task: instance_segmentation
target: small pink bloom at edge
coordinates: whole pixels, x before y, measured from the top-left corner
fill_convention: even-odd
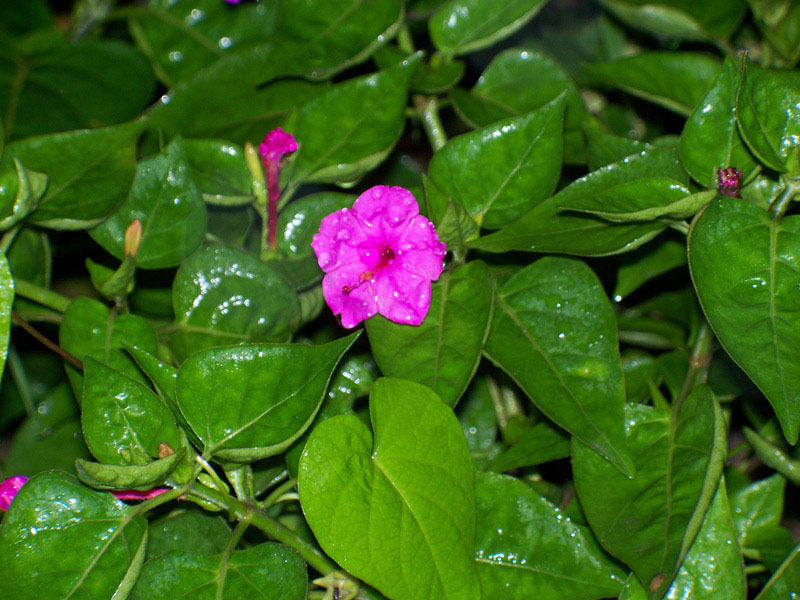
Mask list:
[[[266,134],[258,149],[262,161],[267,161],[277,163],[281,161],[282,157],[286,154],[296,151],[298,147],[296,140],[291,134],[285,131],[281,127],[277,127]]]
[[[131,490],[110,492],[119,500],[138,501],[148,500],[168,491],[169,491],[169,488],[153,488],[155,489],[145,491]]]
[[[442,272],[446,247],[438,238],[433,224],[419,213],[417,201],[409,191],[401,187],[375,186],[366,191],[356,200],[352,209],[343,209],[325,217],[311,244],[321,268],[326,274],[323,280],[323,292],[326,302],[335,314],[340,316],[342,325],[349,329],[377,313],[395,322],[412,325],[420,325],[430,309],[431,282],[437,280]]]
[[[28,480],[28,477],[17,475],[6,479],[0,482],[0,510],[7,511],[11,503],[19,491]]]

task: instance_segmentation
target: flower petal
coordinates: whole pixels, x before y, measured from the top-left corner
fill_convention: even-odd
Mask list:
[[[381,241],[391,245],[397,235],[408,221],[420,213],[416,198],[407,190],[398,186],[374,186],[360,195],[353,205],[353,210],[368,230],[375,236],[381,236]]]
[[[346,265],[325,275],[322,284],[323,294],[328,305],[335,315],[340,315],[342,325],[346,328],[352,328],[378,312],[378,305],[375,298],[375,293],[371,282],[363,282],[359,285],[363,265],[358,264]],[[349,293],[344,292],[345,285],[350,289]]]
[[[316,254],[320,268],[325,272],[330,272],[343,266],[358,263],[363,272],[373,266],[362,264],[360,246],[367,246],[372,247],[374,244],[353,211],[346,207],[327,216],[322,220],[319,232],[314,235],[311,245]]]
[[[397,261],[396,268],[403,269],[434,281],[438,279],[443,269],[443,261],[446,251],[445,244],[439,240],[432,223],[426,218],[422,216],[416,216],[410,222],[398,241],[397,246]]]
[[[431,291],[431,284],[430,280],[410,272],[398,268],[388,267],[380,272],[373,281],[378,307],[378,312],[385,317],[397,323],[412,325],[420,325],[424,320],[430,307]]]

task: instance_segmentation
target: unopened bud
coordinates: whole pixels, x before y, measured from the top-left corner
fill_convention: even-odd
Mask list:
[[[134,258],[137,256],[142,236],[142,227],[140,219],[135,219],[129,226],[126,231],[124,237],[124,255]]]
[[[743,176],[742,172],[738,168],[732,167],[727,168],[721,168],[717,170],[717,179],[718,189],[721,195],[731,197],[737,197]]]
[[[162,459],[175,454],[174,449],[167,443],[163,442],[158,445],[158,459]]]

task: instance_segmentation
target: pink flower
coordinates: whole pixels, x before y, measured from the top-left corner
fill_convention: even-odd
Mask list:
[[[266,162],[279,163],[284,155],[296,151],[298,147],[297,143],[293,136],[285,131],[281,127],[277,127],[266,134],[258,149],[262,161]]]
[[[431,282],[437,280],[442,272],[445,246],[437,237],[433,224],[419,213],[417,201],[409,191],[401,187],[375,186],[361,194],[351,210],[346,208],[326,216],[312,242],[320,266],[326,274],[322,284],[325,300],[334,313],[341,316],[342,326],[351,328],[378,313],[397,323],[420,325],[429,311],[431,293]]]
[[[141,501],[153,498],[165,492],[169,491],[170,488],[156,488],[146,491],[130,490],[110,492],[119,500],[137,501]]]
[[[229,4],[238,4],[242,1],[240,0],[224,0]]]
[[[718,189],[721,195],[731,197],[738,197],[740,185],[743,177],[743,173],[740,169],[733,167],[721,168],[717,169],[717,179]]]
[[[17,475],[6,479],[0,482],[0,510],[7,511],[11,503],[18,492],[28,480],[28,477]]]

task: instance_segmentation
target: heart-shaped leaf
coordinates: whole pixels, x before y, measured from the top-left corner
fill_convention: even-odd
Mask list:
[[[208,452],[225,460],[249,462],[280,453],[302,434],[316,415],[334,370],[342,356],[357,338],[356,334],[322,345],[290,344],[264,344],[210,349],[195,354],[182,365],[178,373],[177,396],[181,412]]]
[[[528,266],[509,279],[498,292],[492,328],[484,350],[486,355],[512,377],[542,412],[628,475],[633,475],[633,465],[626,449],[623,424],[624,385],[613,310],[598,278],[585,263],[570,259],[546,257]]]
[[[767,212],[744,201],[732,198],[722,198],[711,204],[694,224],[689,241],[689,265],[700,302],[717,337],[728,353],[756,384],[772,404],[787,439],[793,444],[797,441],[800,428],[800,361],[796,350],[800,345],[800,315],[797,311],[797,290],[800,277],[800,217],[792,216],[776,222]]]
[[[370,412],[374,434],[356,416],[344,415],[331,418],[318,425],[310,436],[301,458],[298,487],[305,516],[322,548],[347,570],[390,597],[412,600],[445,599],[478,599],[480,593],[473,556],[475,505],[472,463],[460,425],[450,409],[428,388],[419,384],[395,379],[379,379],[373,386],[370,396]],[[339,502],[329,502],[333,495]]]
[[[431,309],[422,324],[416,327],[394,323],[380,316],[367,320],[367,330],[375,359],[383,374],[390,377],[404,378],[427,385],[448,405],[454,406],[462,395],[478,366],[483,346],[489,331],[493,305],[493,286],[485,263],[475,261],[446,273],[432,286]]]
[[[87,461],[82,459],[76,460],[76,469],[79,479],[87,485],[96,489],[107,490],[147,490],[162,484],[180,464],[186,454],[186,448],[181,448],[173,454],[145,465],[111,465]]]
[[[24,485],[15,498],[0,527],[0,596],[22,600],[32,600],[44,598],[112,598],[119,591],[119,597],[126,597],[141,568],[144,559],[147,536],[146,520],[110,494],[93,490],[81,484],[75,477],[59,471],[50,471],[34,477]]]

